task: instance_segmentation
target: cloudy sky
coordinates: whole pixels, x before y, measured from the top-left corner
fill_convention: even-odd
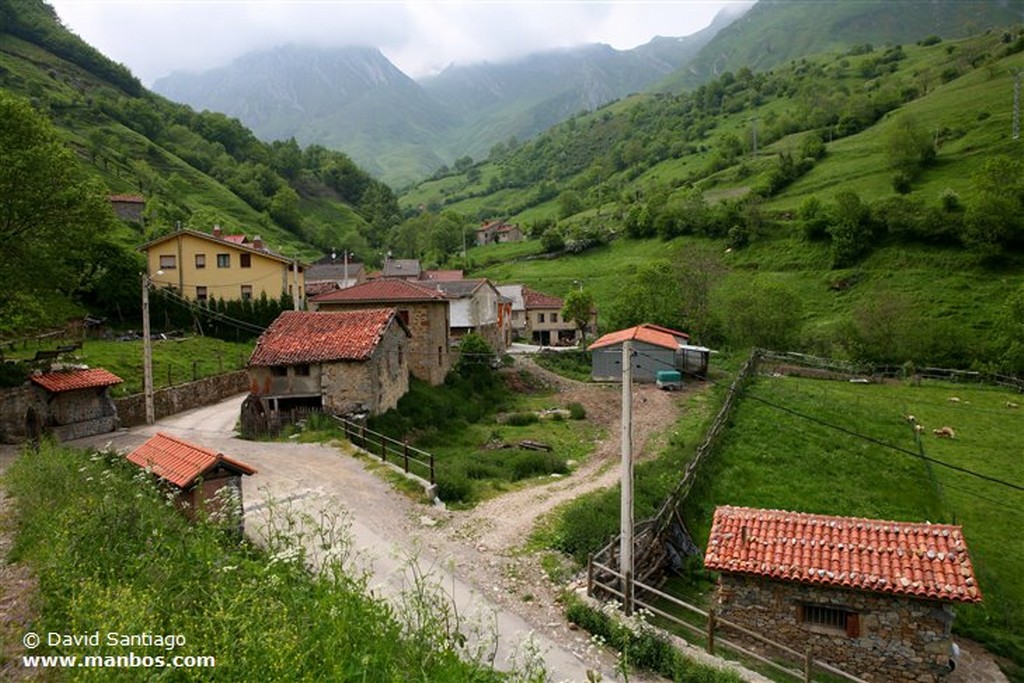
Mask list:
[[[157,79],[176,71],[198,71],[220,66],[249,51],[292,43],[305,43],[323,46],[366,45],[377,47],[405,73],[415,78],[437,72],[452,63],[467,64],[486,60],[500,61],[538,50],[600,42],[625,50],[647,42],[655,36],[685,36],[702,29],[724,6],[746,4],[738,0],[519,0],[462,2],[429,0],[359,2],[348,0],[49,0],[65,26],[109,57],[128,66],[148,87]]]

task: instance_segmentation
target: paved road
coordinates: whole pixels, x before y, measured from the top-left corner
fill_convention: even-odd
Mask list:
[[[245,479],[243,490],[248,533],[260,538],[264,535],[268,510],[283,502],[292,510],[319,518],[324,511],[339,513],[346,519],[355,552],[354,569],[368,571],[372,592],[399,603],[418,576],[427,575],[439,608],[454,608],[469,632],[480,631],[476,642],[485,644],[488,637],[497,636],[494,666],[505,670],[514,656],[521,662],[528,640],[540,651],[551,681],[587,681],[588,668],[599,672],[605,681],[617,680],[607,656],[599,656],[583,645],[570,650],[538,632],[541,626],[497,606],[480,588],[461,576],[458,567],[464,560],[456,546],[436,542],[437,534],[430,534],[428,509],[393,490],[392,486],[370,469],[379,466],[372,460],[347,453],[348,444],[334,445],[243,441],[233,432],[243,396],[237,396],[218,404],[169,417],[154,425],[72,442],[75,446],[101,447],[107,444],[119,450],[133,449],[159,430],[220,451],[257,468],[258,474]],[[587,643],[584,634],[572,634],[577,642]]]

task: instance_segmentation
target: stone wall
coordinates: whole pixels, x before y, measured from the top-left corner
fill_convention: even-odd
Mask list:
[[[395,407],[399,399],[409,390],[409,340],[399,325],[392,325],[378,345],[372,357],[366,362],[347,362],[325,363],[322,370],[323,384],[323,408],[327,412],[339,415],[364,410],[375,416]]]
[[[39,416],[41,420],[45,418],[45,403],[39,400],[38,392],[34,390],[32,385],[26,382],[20,386],[0,389],[0,442],[11,444],[23,443],[28,437],[26,430],[26,416],[31,407]]]
[[[718,616],[803,652],[809,649],[815,658],[869,681],[915,681],[921,683],[934,683],[943,679],[949,672],[948,664],[952,645],[951,628],[953,613],[950,604],[863,591],[846,590],[723,573],[720,578],[716,598]],[[851,614],[846,630],[804,622],[803,607],[808,605],[840,609]],[[728,639],[743,640],[726,629],[722,635]]]
[[[248,373],[244,370],[218,375],[159,390],[154,393],[154,407],[156,420],[194,408],[212,404],[234,395],[246,392],[249,387]],[[121,426],[130,427],[145,424],[145,401],[143,393],[114,400]]]

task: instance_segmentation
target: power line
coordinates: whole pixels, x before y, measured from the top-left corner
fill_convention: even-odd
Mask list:
[[[769,406],[795,416],[869,442],[882,447],[891,449],[902,454],[921,459],[927,462],[1015,490],[1024,491],[1024,486],[937,459],[922,453],[915,452],[879,439],[798,411],[762,398],[744,390],[742,395]],[[662,359],[637,351],[635,355],[643,356],[665,365],[670,365]],[[722,385],[712,380],[707,381],[721,388]]]

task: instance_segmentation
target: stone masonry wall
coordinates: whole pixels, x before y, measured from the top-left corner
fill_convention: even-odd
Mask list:
[[[158,419],[190,409],[212,404],[234,395],[246,392],[249,387],[248,373],[244,370],[218,375],[159,390],[154,393],[154,403],[155,417]],[[145,424],[145,402],[143,393],[114,400],[122,428]]]
[[[937,683],[949,673],[948,663],[952,646],[951,629],[953,614],[950,604],[863,591],[846,590],[723,573],[720,578],[716,598],[718,615],[802,652],[810,649],[815,658],[869,681],[914,681],[920,683]],[[847,611],[856,615],[849,633],[828,627],[804,623],[801,618],[802,605],[823,606]],[[729,640],[736,635],[726,630],[723,634]]]

